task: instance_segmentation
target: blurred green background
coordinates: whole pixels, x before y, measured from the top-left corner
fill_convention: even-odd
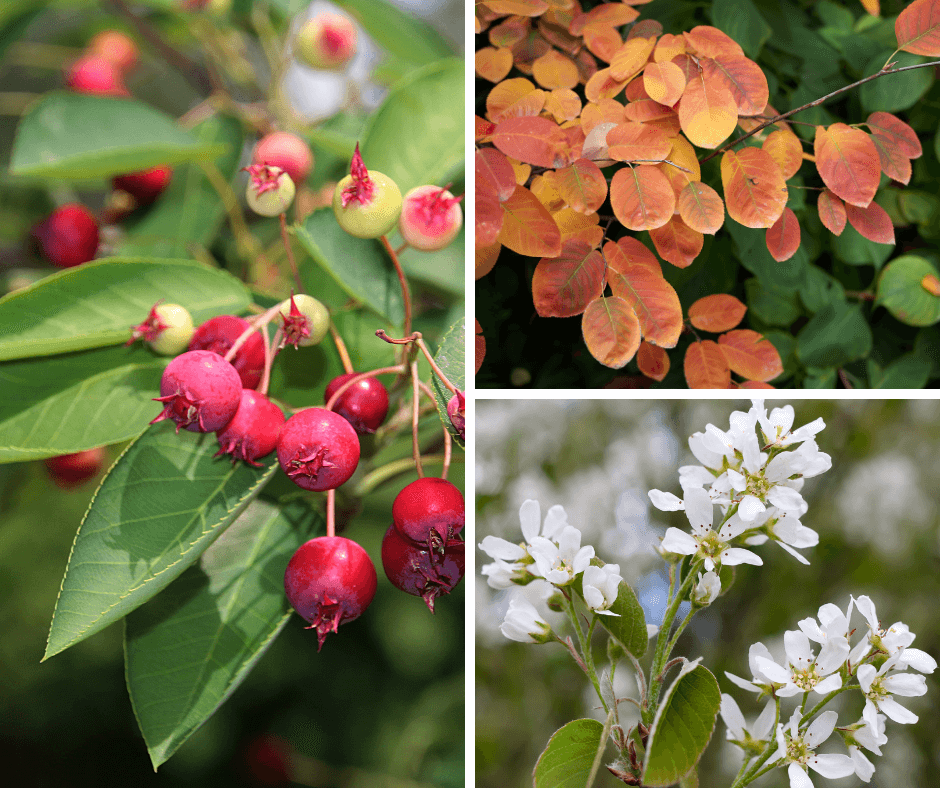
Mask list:
[[[940,403],[934,400],[793,401],[797,427],[822,415],[827,425],[816,441],[833,459],[832,471],[806,482],[803,494],[810,507],[802,522],[820,533],[820,544],[803,552],[812,563],[805,567],[772,543],[758,548],[764,567],[740,566],[731,592],[694,618],[673,654],[698,658],[718,677],[722,691],[732,693],[749,721],[760,711],[750,694],[736,688],[724,677],[725,670],[750,679],[746,650],[756,640],[782,653],[782,635],[828,601],[845,608],[850,594],[871,596],[884,627],[902,619],[917,635],[915,646],[940,656],[937,601],[940,596],[938,493],[940,486]],[[670,526],[689,529],[683,512],[660,512],[648,505],[647,490],[657,488],[679,494],[678,467],[695,463],[686,438],[710,423],[727,430],[729,413],[749,408],[747,400],[581,401],[479,401],[477,413],[477,542],[490,533],[520,542],[518,507],[528,497],[540,499],[543,516],[550,505],[563,504],[571,524],[582,530],[582,544],[592,544],[602,559],[620,564],[622,574],[636,590],[651,624],[661,620],[666,588],[659,571],[664,564],[648,548]],[[572,719],[599,715],[593,689],[567,653],[558,645],[525,645],[508,641],[497,631],[512,591],[493,592],[479,576],[476,585],[476,771],[478,788],[531,784],[531,770],[553,731]],[[901,701],[921,717],[916,725],[888,724],[884,757],[870,757],[876,768],[871,787],[937,786],[940,746],[937,724],[938,676],[927,675],[928,694]],[[699,768],[701,786],[729,786],[741,762],[738,749],[725,742],[726,728],[720,719]],[[862,710],[857,693],[851,693],[839,723],[855,722]],[[776,770],[754,784],[769,787],[790,785],[785,771]],[[602,768],[595,786],[623,785]],[[862,784],[855,776],[824,783],[837,788]],[[596,639],[598,668],[605,666],[601,638]],[[840,752],[841,745],[834,737],[822,750]],[[608,747],[605,763],[614,761],[614,748]],[[478,566],[491,560],[478,551]]]

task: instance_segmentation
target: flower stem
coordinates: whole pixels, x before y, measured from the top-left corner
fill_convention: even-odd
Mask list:
[[[586,637],[581,627],[573,601],[574,600],[565,595],[564,607],[577,635],[581,651],[584,669],[590,680],[605,711],[609,713],[609,708],[602,694],[593,659],[590,640],[593,633],[594,624],[593,620]]]

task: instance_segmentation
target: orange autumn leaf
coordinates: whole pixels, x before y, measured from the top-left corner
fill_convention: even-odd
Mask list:
[[[723,55],[701,58],[700,63],[706,79],[723,84],[733,96],[738,114],[748,116],[758,115],[763,112],[769,99],[769,89],[766,77],[758,65],[748,58]]]
[[[878,111],[870,114],[866,122],[873,138],[880,138],[885,146],[895,148],[902,155],[910,159],[919,158],[923,152],[920,141],[913,129],[906,123],[890,113]]]
[[[645,91],[653,101],[671,107],[675,105],[681,97],[686,87],[685,75],[679,67],[669,61],[661,63],[649,63],[644,70],[643,78]]]
[[[817,206],[821,222],[831,232],[837,236],[841,234],[845,227],[847,219],[845,204],[834,194],[826,188],[819,196]]]
[[[565,243],[558,257],[541,259],[536,267],[532,283],[534,305],[540,317],[569,317],[581,314],[589,303],[600,296],[603,288],[605,265],[603,257],[587,243],[579,240],[570,240]]]
[[[702,250],[705,235],[687,226],[679,215],[674,215],[664,226],[650,230],[650,236],[659,255],[665,260],[680,268],[689,267]]]
[[[786,184],[779,167],[767,152],[760,148],[746,147],[737,152],[730,150],[723,155],[720,167],[726,205],[729,216],[747,228],[766,228],[772,226],[781,215],[786,204],[788,194]]]
[[[845,207],[848,221],[863,237],[874,242],[893,245],[895,241],[894,228],[892,221],[886,211],[877,202],[871,202],[867,207],[861,208],[848,203]]]
[[[551,185],[571,208],[578,213],[594,214],[607,199],[607,181],[598,166],[594,162],[581,158],[566,168],[544,173]]]
[[[477,319],[475,322],[475,374],[479,372],[485,357],[486,349],[486,344],[485,339],[482,334],[482,327]]]
[[[683,35],[677,35],[667,34],[662,35],[658,40],[653,55],[653,60],[657,63],[669,62],[679,55],[686,53],[686,44]]]
[[[630,29],[625,38],[627,40],[637,37],[648,38],[657,38],[663,34],[663,27],[662,23],[654,19],[644,19],[635,23]],[[634,1],[627,4],[638,5],[644,3]],[[560,2],[565,2],[565,0],[560,0]]]
[[[861,0],[861,3],[865,10],[869,15],[876,16],[880,16],[880,0]]]
[[[598,6],[583,14],[579,14],[574,17],[569,27],[570,32],[576,36],[580,35],[587,25],[600,23],[613,27],[619,27],[634,21],[639,15],[638,11],[626,4],[618,3],[609,3]]]
[[[493,148],[479,148],[475,154],[475,173],[477,188],[492,188],[501,202],[507,199],[513,194],[517,185],[513,168],[509,161],[504,154]]]
[[[826,186],[844,201],[865,208],[875,196],[880,180],[880,161],[877,150],[869,135],[859,129],[850,127],[842,123],[835,123],[827,128],[817,125],[814,145],[817,169]]]
[[[688,314],[691,323],[697,329],[714,333],[729,331],[737,326],[743,318],[747,308],[740,300],[733,296],[725,294],[716,294],[700,298],[689,307]]]
[[[713,149],[717,147],[729,137],[737,125],[738,112],[736,103],[730,91],[721,81],[706,78],[702,71],[691,77],[682,96],[677,105],[678,116],[682,130],[691,143],[699,147]]]
[[[491,82],[498,83],[508,75],[512,67],[513,57],[510,48],[502,48],[486,47],[476,51],[475,59],[475,70],[479,76]]]
[[[609,63],[623,42],[619,33],[608,25],[599,23],[586,26],[583,34],[585,46],[595,56],[605,62]]]
[[[692,229],[704,234],[715,234],[724,222],[724,203],[716,191],[706,184],[699,182],[689,182],[683,189],[679,195],[677,206],[680,215],[685,223]]]
[[[607,134],[606,139],[610,158],[615,160],[632,162],[639,161],[661,161],[667,157],[672,146],[671,141],[662,130],[654,126],[628,121],[617,126]]]
[[[658,276],[663,277],[661,266],[654,254],[643,244],[637,239],[631,236],[624,236],[615,243],[616,249],[612,249],[609,244],[605,244],[604,251],[609,260],[612,255],[622,255],[626,264],[643,266]]]
[[[497,126],[492,135],[492,141],[496,148],[508,156],[522,162],[537,166],[551,168],[555,166],[565,139],[556,123],[540,116],[503,119]]]
[[[597,102],[590,102],[585,105],[581,114],[580,120],[582,128],[587,134],[597,126],[603,123],[608,123],[616,125],[624,121],[624,105],[612,99],[602,99]]]
[[[613,176],[610,187],[610,198],[614,213],[618,220],[624,227],[636,231],[648,230],[663,226],[672,217],[675,207],[675,195],[669,182],[658,166],[643,164],[631,167],[620,168]]]
[[[589,303],[582,317],[582,331],[585,343],[593,357],[606,366],[616,369],[622,368],[634,357],[639,347],[641,336],[640,326],[636,315],[630,305],[624,300],[618,297],[601,297]]]
[[[737,385],[737,388],[742,389],[775,389],[775,387],[770,385],[770,384],[758,381],[754,381],[746,380]]]
[[[884,145],[884,140],[873,133],[871,139],[878,152],[881,171],[894,181],[907,185],[910,181],[912,170],[911,160],[900,153],[896,147]]]
[[[491,271],[495,265],[502,247],[498,242],[494,244],[482,247],[475,248],[475,279],[480,279]]]
[[[899,49],[918,55],[940,56],[940,0],[915,0],[900,13],[895,22],[895,30]]]
[[[666,158],[673,164],[668,164],[662,169],[673,187],[677,200],[685,186],[690,182],[696,182],[701,180],[701,169],[694,148],[680,133],[672,141],[672,148]]]
[[[542,14],[547,11],[550,5],[546,0],[484,0],[483,4],[497,14],[509,14],[534,17]]]
[[[489,42],[495,47],[506,47],[511,48],[524,40],[531,31],[531,20],[522,16],[510,16],[491,28],[488,34]]]
[[[543,109],[546,97],[545,92],[537,89],[533,83],[524,77],[505,80],[496,85],[488,94],[486,102],[488,119],[497,123],[506,118],[515,117],[537,116]]]
[[[531,174],[531,165],[518,162],[512,159],[508,159],[515,176],[515,181],[517,185],[525,185],[528,181]]]
[[[782,361],[774,345],[758,332],[746,329],[738,329],[722,335],[718,338],[718,342],[728,362],[730,369],[748,380],[766,382],[778,377],[783,371]]]
[[[607,99],[612,98],[622,91],[626,84],[626,80],[619,80],[612,78],[610,68],[599,69],[585,84],[585,96],[588,101],[595,103],[603,99]]]
[[[578,85],[579,79],[577,66],[571,59],[553,49],[535,60],[532,65],[533,76],[538,84],[549,90],[562,89],[571,89]]]
[[[637,352],[637,363],[640,373],[660,383],[666,377],[670,368],[669,356],[663,348],[644,341],[640,346]]]
[[[721,348],[716,342],[709,340],[692,342],[687,349],[684,359],[684,373],[688,387],[692,389],[726,389],[731,385],[730,369],[728,361]]]
[[[497,240],[516,253],[533,257],[556,256],[561,253],[560,232],[552,216],[533,194],[523,186],[517,186],[513,196],[501,204],[504,215],[502,225]]]
[[[603,238],[604,230],[599,224],[599,217],[596,213],[587,215],[577,213],[567,207],[553,213],[552,215],[560,231],[562,244],[571,239],[579,239],[587,243],[593,248],[599,246]]]
[[[921,281],[921,287],[930,294],[934,296],[940,297],[940,279],[931,274],[926,274]]]
[[[744,51],[732,38],[717,28],[709,26],[698,26],[687,32],[683,33],[687,46],[701,56],[713,58],[717,56],[744,57]]]
[[[554,116],[556,121],[560,123],[578,118],[581,113],[581,99],[573,90],[567,89],[555,89],[547,96],[544,109],[549,112]]]
[[[780,129],[770,133],[764,141],[762,147],[777,164],[781,171],[785,180],[788,180],[798,172],[803,160],[803,149],[799,138],[792,131]]]
[[[490,246],[495,243],[502,229],[504,214],[496,192],[495,188],[478,182],[475,192],[475,247]]]
[[[633,38],[624,42],[614,54],[610,62],[611,74],[615,79],[622,80],[628,79],[639,73],[646,64],[655,46],[655,39],[649,38]]]
[[[801,236],[799,222],[794,212],[787,207],[775,223],[766,231],[766,245],[772,257],[778,262],[782,262],[791,258],[799,248]]]

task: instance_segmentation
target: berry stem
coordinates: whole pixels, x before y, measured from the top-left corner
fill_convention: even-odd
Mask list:
[[[451,459],[452,449],[452,436],[442,420],[441,425],[444,436],[444,455],[443,468],[441,478],[446,480]],[[428,385],[423,382],[419,382],[420,387],[437,409],[437,402],[434,394]]]
[[[407,281],[396,252],[391,246],[386,235],[381,236],[382,242],[392,261],[399,279],[402,291],[405,315],[404,318],[403,332],[406,336],[411,333],[412,307],[410,291]]]
[[[268,325],[266,322],[261,328],[264,340],[264,368],[262,378],[258,388],[258,392],[263,395],[267,395],[274,355],[270,343],[270,338],[268,330]]]
[[[326,516],[326,535],[329,537],[335,537],[335,489],[327,489]]]
[[[329,329],[338,353],[345,373],[353,373],[354,369],[348,351],[342,338],[331,320]]]
[[[419,398],[420,394],[417,361],[412,361],[410,365],[410,369],[413,385],[412,424],[413,450],[413,456],[416,469],[419,477],[423,477],[424,475],[421,459],[418,435],[419,415]]]
[[[297,293],[303,293],[304,291],[290,241],[286,220],[286,212],[280,214],[280,225],[281,235],[297,288]]]
[[[346,390],[362,380],[375,377],[381,374],[402,373],[405,369],[401,366],[394,366],[382,368],[359,374],[343,383],[333,394],[325,407],[328,410],[332,410],[338,400]]]
[[[410,471],[413,466],[413,460],[409,458],[402,458],[379,467],[364,475],[352,493],[356,496],[361,497],[367,495],[383,483],[396,476]],[[443,461],[443,455],[437,454],[424,455],[422,459],[425,464],[435,464]]]
[[[399,255],[409,247],[409,244],[406,242],[396,249],[395,250],[395,255]]]
[[[246,343],[254,331],[270,322],[278,312],[280,304],[272,307],[257,317],[252,319],[252,323],[235,341],[224,357],[226,361],[230,362],[239,349]]]
[[[449,380],[445,374],[435,362],[422,338],[422,334],[418,331],[401,339],[395,339],[388,336],[384,330],[380,329],[376,331],[376,336],[391,344],[407,344],[412,342],[419,347],[424,354],[433,370],[448,390],[453,394],[457,394],[458,390]]]

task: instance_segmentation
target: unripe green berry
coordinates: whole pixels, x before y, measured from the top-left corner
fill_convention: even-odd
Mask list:
[[[346,176],[337,185],[333,199],[333,208],[338,222],[344,231],[356,237],[368,239],[377,238],[390,232],[395,226],[401,213],[402,203],[401,193],[396,183],[383,173],[372,170],[369,175],[374,187],[371,197],[363,202],[351,201],[343,208],[342,201],[343,192],[354,184],[354,176]]]
[[[178,354],[187,348],[195,330],[191,315],[186,308],[180,305],[172,304],[160,304],[155,307],[155,312],[166,327],[149,343],[152,349],[159,354],[168,356]]]
[[[328,309],[317,299],[306,294],[297,294],[286,300],[280,305],[279,310],[284,319],[284,330],[288,342],[297,346],[309,346],[319,344],[328,333],[330,324],[330,317]]]
[[[262,216],[271,217],[277,216],[285,212],[293,202],[296,190],[294,183],[288,174],[280,168],[271,165],[255,164],[245,168],[250,174],[246,195],[248,206],[255,212]]]
[[[297,53],[300,60],[310,67],[320,69],[340,69],[355,55],[357,46],[357,28],[347,17],[335,14],[325,13],[312,18],[301,28],[297,38]]]

